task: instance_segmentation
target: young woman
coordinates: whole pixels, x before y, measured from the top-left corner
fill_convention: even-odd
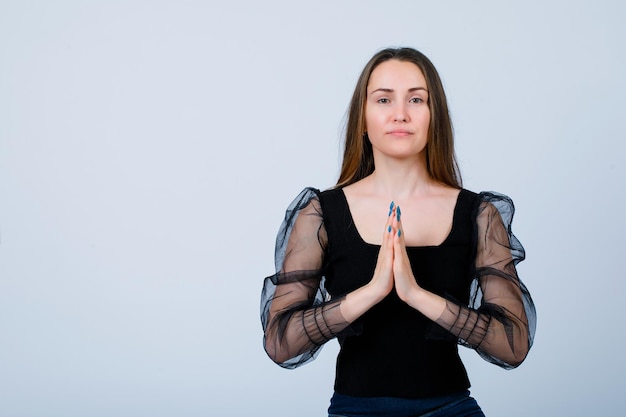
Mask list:
[[[264,330],[264,347],[270,358],[283,367],[294,368],[314,358],[321,346],[335,336],[341,344],[336,366],[335,390],[329,410],[329,416],[480,416],[484,415],[469,393],[469,380],[456,348],[460,344],[474,349],[485,359],[507,369],[517,367],[525,358],[533,342],[536,316],[531,296],[516,274],[516,264],[524,258],[524,248],[510,231],[514,207],[509,197],[492,192],[474,193],[463,188],[454,153],[453,138],[445,94],[438,73],[427,57],[412,48],[384,49],[372,57],[361,74],[350,105],[342,170],[336,187],[322,192],[308,187],[291,203],[277,237],[275,274],[265,279],[261,303],[261,317]]]

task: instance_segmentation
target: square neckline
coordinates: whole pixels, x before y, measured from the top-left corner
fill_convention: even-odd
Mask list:
[[[430,245],[412,246],[406,245],[407,250],[412,249],[420,249],[439,248],[445,245],[450,240],[453,233],[458,222],[457,220],[461,196],[465,189],[461,188],[457,195],[454,207],[453,212],[450,230],[442,242],[435,245]],[[344,187],[338,188],[338,189],[344,203],[356,236],[361,243],[367,246],[375,248],[380,248],[382,244],[371,243],[364,240],[356,225],[352,213],[351,209],[343,188]]]

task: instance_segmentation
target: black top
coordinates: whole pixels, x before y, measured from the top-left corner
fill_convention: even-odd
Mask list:
[[[461,189],[455,206],[451,231],[442,244],[436,246],[406,247],[414,275],[421,287],[446,298],[446,308],[439,319],[433,322],[400,300],[394,291],[353,323],[346,322],[339,308],[346,294],[368,283],[372,278],[380,246],[364,242],[355,226],[343,190],[335,189],[322,192],[308,187],[289,206],[277,237],[276,254],[276,274],[266,278],[261,299],[261,318],[264,330],[264,346],[269,356],[283,367],[294,368],[312,360],[326,341],[338,337],[341,347],[337,360],[335,390],[342,394],[367,397],[380,396],[419,398],[458,392],[469,387],[468,377],[457,353],[457,344],[473,348],[485,359],[507,369],[519,366],[533,342],[536,319],[534,305],[527,289],[517,276],[516,265],[525,255],[523,248],[510,230],[514,210],[512,201],[504,195],[488,192],[478,194]]]
[[[434,396],[467,389],[469,385],[467,375],[458,355],[456,338],[440,339],[432,328],[437,325],[399,299],[393,290],[385,299],[367,312],[352,325],[355,335],[339,338],[341,349],[337,362],[335,389],[338,393],[355,396],[378,396],[423,397]],[[468,305],[469,291],[473,275],[472,212],[479,195],[462,189],[456,203],[451,231],[444,242],[437,246],[407,247],[407,253],[417,280],[422,288],[447,298],[451,297]],[[334,189],[320,193],[320,201],[328,237],[326,288],[333,298],[339,297],[367,284],[373,275],[380,246],[367,243],[360,237],[342,189]]]

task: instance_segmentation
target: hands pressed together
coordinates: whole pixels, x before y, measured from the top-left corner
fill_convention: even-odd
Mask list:
[[[401,211],[400,207],[391,202],[388,216],[375,270],[370,284],[382,298],[387,295],[395,288],[400,299],[408,303],[410,298],[422,290],[417,283],[413,274],[407,253],[401,221]]]
[[[373,276],[369,283],[347,295],[345,300],[340,305],[341,312],[346,321],[351,322],[364,313],[387,296],[394,289],[400,299],[432,320],[437,320],[441,315],[447,302],[439,296],[425,290],[419,286],[413,274],[410,262],[407,253],[401,219],[401,209],[392,202],[389,211],[381,246]]]

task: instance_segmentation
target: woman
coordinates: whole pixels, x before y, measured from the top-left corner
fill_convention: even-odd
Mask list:
[[[336,336],[341,344],[336,367],[335,390],[329,410],[329,416],[452,416],[480,416],[484,415],[469,393],[469,380],[457,352],[458,343],[474,349],[485,359],[507,369],[517,367],[525,358],[533,342],[536,312],[530,295],[518,277],[515,265],[524,258],[524,249],[509,229],[514,210],[512,201],[504,195],[485,192],[478,194],[463,189],[454,153],[452,129],[442,83],[432,63],[421,52],[408,48],[382,50],[369,60],[358,81],[349,110],[343,163],[337,187],[323,192],[308,187],[291,204],[279,232],[276,249],[276,274],[265,279],[261,305],[265,350],[274,362],[291,369],[313,359],[323,344]]]

